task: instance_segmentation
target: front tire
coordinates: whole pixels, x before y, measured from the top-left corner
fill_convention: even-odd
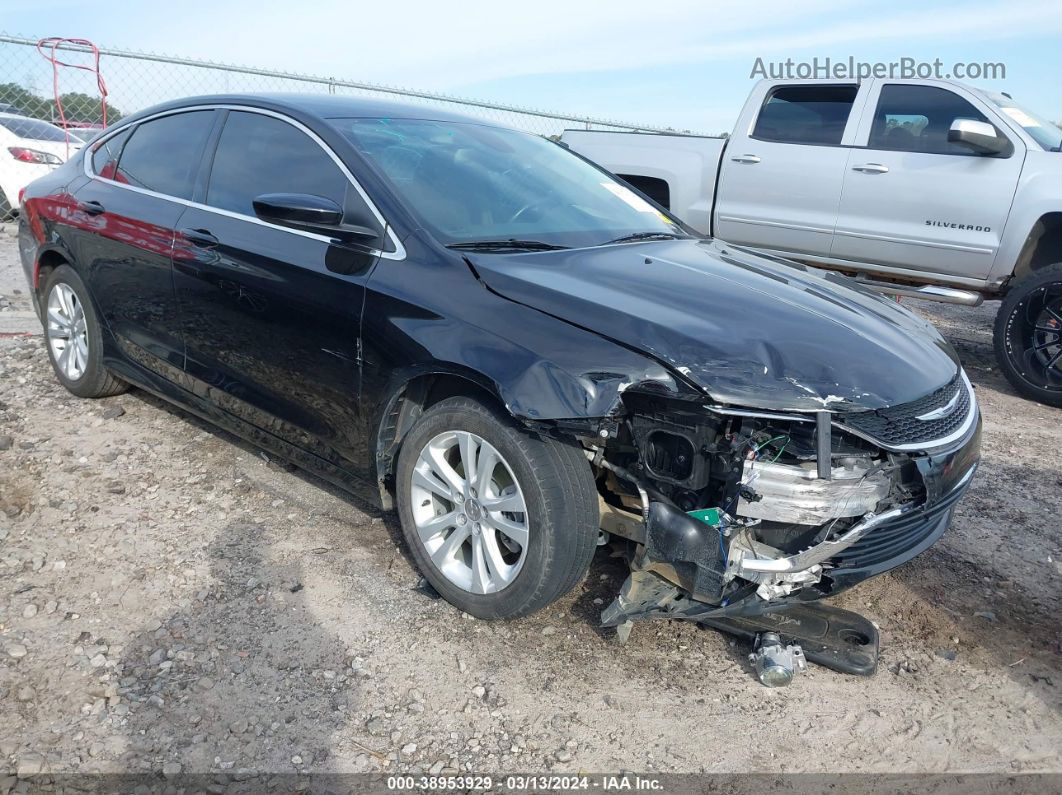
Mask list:
[[[1011,288],[1002,302],[994,325],[994,345],[998,363],[1004,375],[1017,391],[1026,397],[1051,406],[1062,407],[1062,262],[1039,269],[1017,281]]]
[[[409,432],[401,447],[396,470],[396,495],[404,537],[422,574],[445,599],[464,612],[485,619],[510,618],[534,613],[565,594],[584,577],[595,551],[599,522],[597,494],[589,464],[579,448],[526,433],[506,417],[470,398],[455,396],[432,406]]]
[[[110,374],[103,365],[102,358],[103,345],[102,330],[87,288],[77,272],[67,265],[61,265],[50,272],[42,288],[41,299],[46,347],[56,377],[68,391],[79,397],[98,398],[116,395],[128,390],[129,385]]]

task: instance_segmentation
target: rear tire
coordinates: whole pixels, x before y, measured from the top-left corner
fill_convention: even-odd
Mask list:
[[[1062,263],[1056,263],[1039,269],[1017,281],[1010,289],[1001,304],[994,324],[994,345],[998,363],[1004,375],[1019,393],[1026,397],[1051,406],[1062,407]]]
[[[517,427],[511,419],[468,397],[453,397],[440,402],[425,412],[403,441],[396,468],[396,494],[403,533],[415,561],[425,578],[446,600],[464,612],[485,619],[512,618],[536,612],[565,594],[584,577],[595,551],[599,521],[597,493],[589,464],[579,448],[530,434]],[[473,470],[472,478],[465,478],[466,469]]]
[[[0,222],[3,222],[14,219],[14,214],[11,205],[7,199],[2,189],[0,189]]]
[[[119,394],[128,390],[130,385],[108,373],[102,362],[103,340],[101,327],[87,287],[74,269],[64,264],[49,273],[42,288],[40,303],[42,310],[46,349],[56,376],[62,385],[76,396],[87,398],[101,398]]]

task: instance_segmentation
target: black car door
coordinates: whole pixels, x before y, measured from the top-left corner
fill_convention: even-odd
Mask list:
[[[217,116],[211,109],[172,114],[145,121],[94,146],[89,170],[94,176],[75,192],[76,208],[70,219],[79,231],[72,237],[75,259],[84,266],[90,288],[104,319],[125,355],[151,370],[172,379],[179,378],[185,360],[179,313],[172,280],[171,255],[176,224],[192,194],[205,143]]]
[[[188,386],[221,409],[342,467],[367,473],[369,461],[358,443],[360,371],[359,338],[365,282],[377,257],[371,249],[336,244],[326,236],[267,223],[257,218],[251,202],[258,196],[271,193],[310,194],[331,199],[361,219],[366,206],[350,180],[324,145],[291,120],[262,112],[229,110],[210,163],[206,164],[197,201],[181,216],[174,251],[174,282],[183,320]]]

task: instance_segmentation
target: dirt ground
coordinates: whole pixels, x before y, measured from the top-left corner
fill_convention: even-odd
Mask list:
[[[994,304],[971,310],[919,304],[956,346],[978,391],[985,419],[984,463],[944,540],[907,566],[855,588],[836,602],[870,616],[882,630],[881,669],[867,680],[812,667],[787,690],[764,689],[749,672],[744,644],[695,626],[666,622],[638,624],[624,647],[596,619],[626,574],[602,549],[584,583],[547,611],[516,622],[475,621],[425,591],[401,544],[396,521],[139,391],[100,401],[74,399],[54,380],[29,307],[12,237],[0,233],[0,748],[0,793],[34,772],[159,771],[208,773],[237,780],[296,771],[644,771],[648,772],[815,771],[1062,771],[1062,635],[1059,622],[1062,573],[1062,411],[1019,399],[995,369],[989,340]]]

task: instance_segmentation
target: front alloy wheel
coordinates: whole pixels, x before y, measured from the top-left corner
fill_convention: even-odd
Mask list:
[[[448,580],[464,590],[479,594],[495,593],[509,586],[518,574],[527,556],[529,526],[525,498],[509,464],[493,446],[477,435],[466,431],[453,431],[438,435],[422,448],[412,475],[411,508],[419,536],[431,560]]]
[[[481,618],[508,618],[525,615],[544,607],[570,590],[585,574],[595,550],[599,524],[597,490],[587,458],[578,444],[527,432],[502,411],[468,397],[450,397],[430,406],[404,436],[395,469],[396,502],[403,532],[413,560],[431,586],[460,610]]]

